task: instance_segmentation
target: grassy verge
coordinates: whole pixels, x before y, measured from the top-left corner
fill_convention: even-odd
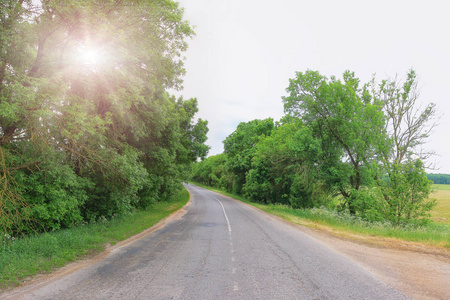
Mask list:
[[[180,194],[169,201],[155,204],[144,211],[137,211],[131,214],[117,217],[109,221],[101,221],[72,228],[13,240],[13,238],[3,238],[3,245],[0,245],[0,288],[2,289],[19,284],[25,278],[44,272],[49,272],[53,269],[91,254],[97,253],[105,249],[106,244],[113,244],[126,239],[152,226],[186,204],[189,199],[189,194],[184,188]]]
[[[357,235],[366,238],[372,237],[396,239],[404,241],[417,242],[423,244],[450,249],[450,226],[433,222],[425,226],[396,227],[387,222],[369,222],[356,218],[344,213],[339,213],[335,211],[324,208],[302,209],[294,209],[285,205],[273,204],[263,204],[250,201],[242,197],[231,194],[224,191],[198,184],[200,186],[224,194],[244,202],[260,209],[264,211],[278,216],[288,221],[305,226],[322,229],[337,235]]]

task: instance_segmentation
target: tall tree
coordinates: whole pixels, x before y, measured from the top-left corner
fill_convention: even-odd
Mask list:
[[[374,98],[378,98],[383,107],[386,118],[386,129],[392,143],[382,151],[383,159],[386,165],[394,164],[398,165],[413,159],[427,160],[435,151],[425,150],[420,147],[425,144],[432,130],[437,124],[432,120],[436,118],[436,105],[432,103],[427,104],[423,110],[418,102],[420,94],[418,88],[417,76],[415,70],[410,70],[403,84],[396,78],[392,80],[383,80],[381,84],[374,89]]]
[[[374,80],[360,88],[358,79],[350,72],[344,72],[343,83],[332,76],[330,80],[316,72],[308,71],[304,73],[298,72],[295,79],[291,80],[287,91],[291,94],[283,99],[287,115],[301,118],[305,124],[311,128],[314,137],[321,142],[321,150],[318,156],[311,156],[320,169],[320,175],[326,182],[343,196],[350,212],[354,214],[358,211],[362,216],[372,219],[388,219],[397,224],[410,219],[417,219],[426,215],[433,205],[433,201],[427,201],[430,189],[425,175],[423,161],[433,152],[424,152],[418,147],[424,144],[435,124],[430,124],[436,112],[434,103],[428,104],[422,111],[417,105],[418,95],[415,71],[409,71],[406,81],[402,84],[396,80],[385,80],[378,86]]]
[[[304,73],[298,71],[295,78],[291,80],[288,88],[289,96],[283,98],[285,111],[288,115],[301,118],[306,125],[312,128],[314,137],[320,139],[322,146],[322,154],[318,162],[321,166],[324,177],[330,186],[334,187],[345,199],[351,213],[356,213],[354,191],[357,191],[371,179],[372,169],[377,162],[376,157],[377,144],[383,135],[384,119],[380,103],[370,96],[367,85],[360,87],[360,83],[353,73],[348,71],[344,73],[342,82],[332,76],[330,80],[316,72],[308,71]]]
[[[75,214],[89,219],[102,215],[108,216],[140,204],[142,191],[147,188],[156,199],[170,189],[172,184],[181,177],[177,164],[195,160],[196,155],[205,156],[206,122],[200,120],[197,125],[191,123],[196,110],[196,103],[185,103],[185,112],[181,99],[179,104],[164,91],[169,88],[180,89],[184,72],[181,54],[187,47],[185,39],[194,35],[187,21],[183,20],[183,10],[178,3],[170,0],[160,1],[125,0],[121,1],[67,0],[7,0],[0,3],[0,110],[0,154],[2,186],[0,195],[0,212],[11,212],[29,203],[35,220],[40,223],[46,218],[49,229],[67,225],[60,214],[67,213],[68,222],[76,222],[80,217],[68,217]],[[69,191],[66,204],[55,205],[55,199],[48,192],[35,194],[41,190],[58,191],[63,194]],[[22,188],[25,183],[35,183],[42,188],[30,189]],[[70,196],[75,189],[79,192],[78,200]],[[18,205],[11,205],[12,198],[17,199]]]
[[[382,190],[383,198],[384,215],[398,224],[402,221],[426,216],[431,209],[436,203],[432,200],[428,200],[431,189],[431,182],[426,178],[424,162],[435,152],[421,148],[426,142],[432,130],[437,125],[434,121],[437,113],[435,103],[429,103],[423,109],[419,103],[419,94],[417,76],[414,70],[410,70],[407,74],[407,79],[402,83],[398,78],[383,80],[379,86],[373,85],[373,97],[380,100],[386,121],[385,125],[387,136],[385,143],[380,147],[380,156],[382,163],[382,172],[388,176],[388,181],[378,178],[378,183]]]
[[[226,166],[227,158],[225,153],[221,153],[207,158],[195,164],[192,169],[192,179],[197,182],[205,184],[211,186],[223,189],[230,191],[232,190],[233,179],[232,175]]]

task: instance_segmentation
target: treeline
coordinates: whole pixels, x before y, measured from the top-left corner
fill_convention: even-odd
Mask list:
[[[291,80],[287,89],[289,96],[283,98],[286,115],[278,122],[268,119],[240,123],[235,131],[224,140],[224,153],[210,157],[195,165],[192,176],[194,181],[221,188],[262,203],[281,203],[297,208],[307,208],[325,205],[340,210],[346,210],[351,214],[372,221],[387,220],[397,225],[416,220],[423,220],[436,202],[428,199],[431,183],[426,176],[423,160],[431,154],[418,149],[425,141],[434,125],[428,122],[435,116],[435,106],[431,103],[422,110],[415,105],[418,97],[416,74],[413,70],[409,72],[405,81],[385,80],[378,84],[374,79],[363,86],[353,72],[344,72],[342,81],[334,77],[329,79],[315,71],[296,72],[296,77]]]
[[[450,174],[427,174],[427,178],[432,181],[433,181],[434,184],[450,184]]]
[[[183,11],[175,1],[148,1],[126,0],[122,1],[16,0],[4,0],[0,5],[0,231],[14,234],[63,228],[105,217],[109,218],[166,199],[181,188],[181,181],[185,179],[193,162],[207,154],[208,148],[204,143],[208,129],[206,120],[193,121],[198,110],[196,99],[177,99],[167,93],[168,89],[181,89],[181,77],[184,73],[181,55],[187,46],[185,40],[194,34],[187,21],[183,20]]]

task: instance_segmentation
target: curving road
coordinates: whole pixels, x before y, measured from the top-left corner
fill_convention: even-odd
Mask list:
[[[159,230],[125,246],[116,249],[103,260],[39,287],[23,293],[19,298],[28,299],[406,299],[407,297],[389,287],[378,280],[370,273],[349,259],[338,254],[297,229],[239,202],[193,185],[187,185],[191,195],[191,202],[185,215]]]

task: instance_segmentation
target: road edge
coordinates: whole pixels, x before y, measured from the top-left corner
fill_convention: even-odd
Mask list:
[[[169,223],[181,219],[187,212],[191,204],[192,196],[191,192],[185,186],[185,188],[189,193],[189,200],[185,205],[159,221],[159,222],[135,235],[128,238],[113,245],[106,244],[104,250],[91,256],[85,257],[69,263],[61,267],[56,268],[49,273],[45,273],[37,274],[28,279],[24,279],[19,285],[12,288],[0,292],[1,299],[22,299],[24,295],[42,287],[55,281],[62,277],[99,262],[106,258],[115,251],[131,243],[139,240],[165,227]]]

